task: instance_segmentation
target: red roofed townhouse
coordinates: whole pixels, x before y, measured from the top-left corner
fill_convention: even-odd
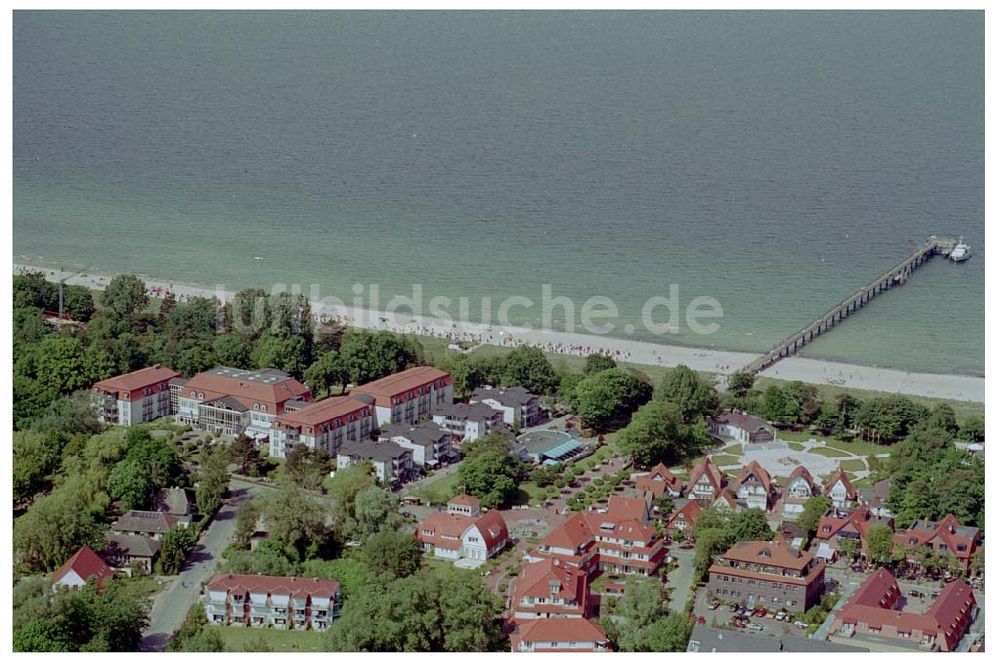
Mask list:
[[[741,470],[736,480],[734,491],[737,499],[741,501],[747,508],[755,508],[768,511],[773,497],[774,490],[770,474],[754,460]]]
[[[651,507],[645,497],[631,497],[623,495],[613,495],[608,498],[607,516],[618,519],[633,519],[642,522],[648,522],[650,517]]]
[[[893,523],[891,518],[882,518],[874,514],[867,505],[861,504],[846,514],[833,509],[829,510],[821,519],[817,528],[816,539],[829,544],[829,551],[838,551],[841,540],[846,539],[858,540],[863,551],[867,546],[867,533],[874,525],[885,525],[892,529]]]
[[[609,652],[609,643],[606,635],[600,626],[582,618],[550,618],[516,622],[514,631],[511,635],[512,652]]]
[[[363,401],[374,404],[376,420],[379,426],[391,423],[402,423],[413,424],[431,418],[436,408],[453,403],[452,376],[448,373],[429,366],[417,366],[359,386],[351,391],[351,396]]]
[[[961,525],[953,514],[949,514],[939,522],[924,520],[915,521],[904,531],[896,532],[893,542],[904,549],[913,549],[925,545],[937,553],[949,552],[956,557],[967,573],[972,556],[983,544],[982,534],[977,527]]]
[[[270,456],[284,458],[295,445],[302,444],[313,450],[324,450],[333,458],[345,442],[368,441],[375,426],[374,410],[370,404],[344,396],[329,398],[284,412],[272,421],[269,440]]]
[[[587,618],[591,616],[594,603],[590,596],[587,573],[556,558],[547,558],[526,564],[513,583],[511,596],[514,619],[560,618],[573,617]]]
[[[84,545],[73,554],[51,577],[53,588],[68,587],[76,588],[85,586],[90,579],[94,579],[98,588],[102,587],[105,581],[113,577],[113,570],[104,561],[90,546]]]
[[[703,509],[697,500],[691,499],[680,508],[675,511],[669,518],[666,527],[671,532],[678,530],[684,531],[689,539],[693,537],[693,531],[696,519]]]
[[[814,480],[810,472],[805,467],[800,465],[791,472],[785,485],[782,498],[782,513],[788,519],[796,521],[804,509],[805,503],[816,494],[816,488]]]
[[[797,613],[807,610],[818,602],[825,588],[825,563],[809,554],[793,550],[781,541],[747,541],[737,543],[716,560],[709,568],[709,590],[717,598],[725,602],[739,602],[751,607],[759,605],[774,609],[785,608]]]
[[[719,492],[708,506],[721,511],[739,512],[742,508],[731,489],[725,488]]]
[[[654,500],[666,495],[676,498],[681,496],[684,489],[684,482],[668,470],[661,462],[648,473],[635,478],[635,488],[643,493],[649,492]]]
[[[508,527],[499,511],[490,510],[480,516],[478,499],[465,495],[461,495],[449,501],[447,512],[437,511],[417,525],[415,536],[423,551],[448,559],[465,558],[484,561],[501,551],[509,541]]]
[[[846,509],[851,507],[857,500],[857,493],[850,481],[847,475],[842,468],[838,468],[827,480],[824,484],[823,489],[823,494],[831,499],[833,507],[839,509]]]
[[[172,414],[170,387],[171,380],[180,377],[179,373],[157,364],[146,368],[97,382],[92,388],[96,412],[99,420],[104,423],[123,425],[136,425]]]
[[[286,412],[286,408],[301,408],[311,401],[311,392],[300,381],[281,371],[274,369],[246,370],[224,367],[218,367],[198,374],[188,380],[176,379],[171,383],[177,405],[175,419],[177,423],[186,424],[198,429],[228,435],[246,434],[259,439],[269,435],[275,419]]]
[[[689,475],[688,491],[688,499],[696,499],[707,503],[714,499],[722,489],[726,487],[728,479],[725,474],[711,460],[707,455],[703,461],[695,466]]]
[[[870,635],[910,641],[925,649],[933,651],[953,651],[976,618],[978,607],[971,587],[965,581],[954,581],[946,585],[924,613],[902,611],[905,601],[896,580],[888,570],[881,568],[860,585],[844,607],[837,612],[831,627],[831,634],[862,639]]]
[[[340,611],[340,584],[336,581],[311,578],[285,577],[235,574],[230,573],[216,575],[207,585],[205,595],[205,610],[208,621],[214,624],[228,624],[279,629],[304,629],[325,630]]]
[[[574,513],[542,540],[538,547],[526,557],[531,561],[551,557],[585,570],[588,574],[598,571],[630,574],[634,573],[653,575],[667,556],[668,549],[663,538],[657,538],[654,528],[636,519],[620,518],[592,511]]]

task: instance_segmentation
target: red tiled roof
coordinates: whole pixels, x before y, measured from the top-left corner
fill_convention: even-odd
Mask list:
[[[196,398],[201,401],[208,401],[230,396],[249,409],[254,402],[267,404],[269,412],[276,414],[285,402],[305,396],[306,401],[310,399],[310,392],[302,383],[290,376],[270,381],[253,381],[251,376],[242,371],[233,371],[239,373],[233,377],[215,373],[220,369],[214,369],[196,375],[186,382],[181,392],[183,397],[190,397],[192,391],[198,394],[204,393],[204,398]]]
[[[601,534],[643,543],[648,543],[655,535],[655,531],[652,527],[632,518],[623,518],[591,511],[573,513],[566,521],[542,540],[540,545],[544,546],[574,549],[593,540],[596,535]]]
[[[894,543],[905,546],[915,546],[927,544],[937,539],[938,543],[944,544],[959,560],[968,561],[977,548],[975,537],[967,535],[979,533],[975,527],[962,530],[969,534],[960,534],[956,531],[961,526],[954,514],[949,514],[944,519],[936,523],[925,521],[917,521],[909,528],[894,535]]]
[[[515,631],[518,642],[607,642],[607,636],[599,625],[582,618],[548,618],[533,620],[517,621]]]
[[[693,527],[696,517],[701,513],[702,508],[699,502],[695,499],[691,499],[679,509],[673,513],[668,522],[668,528],[672,529],[676,521],[679,516],[684,516],[686,522],[689,527]]]
[[[340,583],[336,581],[313,578],[285,577],[258,575],[250,575],[229,573],[216,575],[208,584],[207,589],[211,591],[242,592],[250,592],[260,594],[285,594],[297,597],[308,595],[316,597],[332,597],[339,591]]]
[[[476,497],[465,494],[461,494],[454,497],[447,502],[448,505],[454,505],[470,507],[480,506],[480,500]]]
[[[370,405],[346,396],[338,396],[328,398],[309,405],[299,410],[282,414],[277,421],[277,425],[282,426],[301,427],[306,426],[317,427],[322,424],[336,419],[345,418],[351,414],[359,415],[365,411],[371,409]]]
[[[764,488],[768,494],[771,490],[771,478],[769,473],[755,461],[752,461],[742,469],[738,479],[737,486],[741,486],[745,482],[752,477],[756,479]]]
[[[554,598],[573,601],[581,613],[588,613],[588,584],[587,573],[556,558],[546,559],[527,564],[515,580],[513,585],[512,596],[515,607],[531,608],[539,611],[539,605],[522,605],[521,600],[526,597],[533,598]],[[562,608],[564,612],[572,609]]]
[[[720,500],[724,501],[733,511],[737,510],[738,506],[735,494],[728,488],[725,488],[717,493],[715,497],[712,501],[712,505],[715,506],[718,502]]]
[[[660,463],[647,474],[637,477],[635,481],[635,487],[640,490],[645,491],[647,490],[652,493],[654,499],[657,499],[665,494],[668,489],[679,494],[683,486],[683,482],[678,477],[671,473],[666,466]]]
[[[953,650],[965,632],[976,604],[971,587],[963,581],[954,581],[946,586],[923,614],[901,611],[895,609],[901,594],[896,580],[886,569],[881,568],[863,583],[836,616],[839,621],[846,624],[866,624],[870,629],[880,630],[885,626],[894,627],[897,632],[912,634],[916,629],[926,636],[937,636],[947,650]]]
[[[150,367],[109,378],[95,383],[94,388],[110,393],[127,392],[132,392],[160,383],[165,383],[174,378],[179,377],[180,373],[156,364]]]
[[[854,528],[863,540],[872,526],[880,524],[887,524],[891,529],[891,521],[884,521],[873,515],[867,504],[861,504],[846,515],[842,516],[832,509],[822,517],[818,526],[816,536],[821,540],[828,540],[838,536],[840,532],[849,526]]]
[[[607,513],[608,516],[616,519],[632,519],[642,521],[647,520],[649,507],[643,498],[636,498],[619,495],[613,495],[608,498]]]
[[[703,461],[694,467],[689,477],[689,487],[697,483],[700,479],[702,475],[707,475],[713,486],[718,490],[724,487],[728,481],[726,474],[719,469],[711,460],[707,455]]]
[[[462,535],[471,527],[475,526],[483,537],[487,550],[491,550],[500,543],[508,540],[508,530],[501,514],[495,509],[477,517],[458,515],[440,511],[433,513],[418,524],[415,533],[416,539],[422,543],[428,543],[434,546],[451,550],[460,550],[462,546]],[[424,534],[424,531],[432,531],[430,535]]]
[[[726,551],[721,559],[728,560],[733,560],[761,565],[772,566],[802,571],[813,559],[809,553],[793,552],[785,543],[778,541],[744,541],[736,544]]]
[[[793,469],[788,478],[786,486],[790,486],[792,481],[796,478],[801,476],[811,487],[815,485],[813,477],[807,468],[801,465],[800,465]]]
[[[843,468],[838,468],[829,478],[824,485],[823,491],[824,495],[828,495],[838,480],[842,480],[846,490],[848,498],[856,498],[857,494],[855,490]]]
[[[84,545],[73,554],[52,576],[53,582],[58,582],[71,571],[77,574],[84,582],[92,577],[96,578],[98,587],[102,586],[103,582],[113,576],[113,571],[90,546]]]
[[[451,374],[430,366],[417,366],[359,386],[351,391],[351,395],[362,393],[373,397],[378,405],[391,407],[391,399],[437,381],[444,381],[446,385],[451,383]]]

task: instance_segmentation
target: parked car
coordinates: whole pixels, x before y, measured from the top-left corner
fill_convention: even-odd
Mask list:
[[[794,626],[800,629],[806,629],[810,626],[808,624],[800,620],[796,620],[794,623]]]
[[[735,603],[734,603],[729,606],[730,611],[734,613],[738,612],[740,608],[739,604]]]
[[[775,616],[774,620],[781,622],[786,622],[789,618],[788,612],[783,611],[779,611]]]
[[[911,597],[917,598],[920,596],[920,592],[918,590],[912,589],[908,592]]]
[[[754,609],[753,616],[761,619],[767,615],[767,608],[762,607],[755,610]]]
[[[738,617],[734,617],[730,623],[732,627],[739,628],[743,628],[747,625],[746,621]]]
[[[753,631],[755,632],[762,631],[765,629],[762,625],[754,623],[749,623],[746,627],[749,631]]]
[[[712,600],[708,605],[709,610],[715,610],[720,607],[720,602],[716,600]]]
[[[699,616],[697,619],[697,624],[703,625],[706,624],[706,618],[703,616]]]

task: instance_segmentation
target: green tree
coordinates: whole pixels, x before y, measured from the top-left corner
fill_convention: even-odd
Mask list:
[[[212,345],[212,350],[219,363],[226,366],[240,368],[249,367],[251,348],[244,336],[237,333],[223,333],[214,338]]]
[[[202,452],[199,456],[198,481],[195,496],[199,511],[202,515],[209,516],[214,514],[222,504],[227,491],[230,477],[228,470],[229,456],[224,447],[216,446],[210,450]]]
[[[756,374],[748,372],[738,371],[729,376],[727,388],[730,394],[737,398],[744,398],[750,392],[755,382]]]
[[[188,527],[175,526],[162,537],[159,556],[159,564],[161,571],[164,575],[175,575],[181,572],[184,565],[197,543],[197,539],[192,529]]]
[[[710,383],[700,377],[696,372],[684,365],[679,365],[667,371],[656,390],[654,396],[657,400],[673,403],[679,407],[686,421],[690,421],[713,412],[718,408],[718,396]]]
[[[358,494],[365,489],[376,485],[370,462],[365,464],[353,465],[337,470],[327,487],[329,495],[332,499],[334,504],[333,517],[333,527],[336,532],[348,533],[354,530],[355,501]]]
[[[367,539],[362,547],[362,553],[366,564],[374,571],[387,572],[398,578],[409,576],[420,568],[421,558],[421,552],[418,544],[413,535],[396,531],[388,526],[372,535]]]
[[[682,411],[677,405],[654,400],[639,408],[633,416],[631,422],[618,433],[618,447],[623,454],[631,457],[639,468],[649,468],[660,462],[673,464],[698,451],[707,443],[707,433],[702,422],[685,424]]]
[[[322,548],[329,539],[326,525],[327,517],[325,509],[319,504],[306,496],[301,489],[287,483],[282,485],[264,506],[263,515],[268,527],[271,537],[297,552],[300,560],[306,559],[306,555]]]
[[[761,416],[772,422],[782,424],[794,424],[798,422],[800,414],[799,407],[794,395],[787,389],[781,386],[772,384],[766,388],[762,396],[761,409]]]
[[[948,403],[937,403],[933,408],[927,418],[925,424],[927,428],[938,428],[946,431],[953,436],[957,435],[959,428],[954,410]]]
[[[396,335],[387,331],[374,332],[362,329],[350,329],[343,337],[339,352],[344,369],[351,382],[357,385],[369,382],[402,370],[409,366],[422,362],[423,356],[422,346],[415,339]]]
[[[467,453],[467,458],[459,468],[458,475],[458,483],[464,486],[467,493],[478,497],[483,507],[494,508],[506,504],[514,495],[518,488],[518,478],[520,471],[520,462],[507,451],[496,448],[490,448],[473,455]]]
[[[135,275],[129,274],[123,274],[114,277],[101,295],[102,305],[119,318],[130,320],[135,318],[140,313],[148,307],[149,299],[145,283]]]
[[[824,495],[818,495],[808,499],[804,505],[803,510],[797,521],[798,526],[809,534],[810,538],[815,534],[822,516],[826,514],[832,506],[832,500],[828,497]]]
[[[617,364],[613,357],[605,354],[597,353],[591,353],[586,358],[583,373],[589,375],[605,371],[611,369],[616,368]]]
[[[395,529],[401,523],[401,518],[397,511],[398,500],[396,496],[376,486],[371,486],[359,492],[355,498],[354,515],[357,526],[357,533],[359,537],[366,538],[384,528]]]
[[[515,349],[508,353],[505,359],[505,366],[503,371],[502,382],[505,386],[521,386],[530,392],[542,395],[551,395],[555,390],[558,384],[558,378],[549,360],[541,350],[534,348],[523,346]]]
[[[304,378],[307,384],[316,395],[329,395],[331,388],[338,386],[342,394],[350,378],[338,351],[328,351],[318,358],[305,372]]]
[[[242,433],[237,436],[229,447],[229,458],[237,467],[238,474],[253,476],[260,476],[266,466],[266,461],[262,452],[255,440]]]
[[[41,497],[34,502],[28,511],[14,522],[13,542],[16,555],[15,560],[22,568],[36,572],[53,571],[60,566],[83,545],[89,545],[99,550],[103,545],[104,525],[100,522],[103,517],[95,511],[85,488],[69,486],[66,490]]]
[[[867,534],[864,554],[869,561],[879,564],[886,564],[891,561],[893,552],[893,530],[887,525],[883,524],[879,524],[872,527]]]
[[[985,441],[985,424],[983,416],[979,415],[971,415],[965,419],[961,428],[958,433],[958,437],[964,441],[977,442],[981,442]]]
[[[261,515],[261,510],[259,504],[255,502],[247,502],[240,506],[236,514],[236,523],[234,535],[234,539],[236,544],[241,547],[246,548],[250,547],[251,539],[257,530],[257,525]]]
[[[149,509],[154,493],[157,489],[147,473],[146,465],[134,458],[126,458],[115,465],[108,476],[108,493],[114,499],[121,501],[123,510],[138,509],[142,510]]]
[[[577,384],[575,391],[575,410],[585,425],[589,427],[604,428],[627,419],[638,407],[648,402],[653,392],[651,386],[642,382],[633,374],[627,371],[612,368],[589,375]]]

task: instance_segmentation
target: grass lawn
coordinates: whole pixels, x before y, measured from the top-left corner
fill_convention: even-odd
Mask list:
[[[736,465],[740,464],[740,457],[732,455],[722,454],[723,455],[712,456],[711,458],[713,463],[720,466]]]
[[[826,447],[815,447],[810,449],[810,452],[832,458],[844,457],[846,455],[839,451]]]
[[[801,451],[805,450],[805,445],[795,442],[787,442],[789,448],[795,451]]]
[[[729,455],[742,456],[744,451],[742,445],[737,443],[723,449],[724,453]]]
[[[803,442],[810,439],[826,442],[829,447],[839,449],[857,455],[865,457],[879,453],[886,453],[891,451],[891,446],[880,446],[858,439],[848,441],[835,437],[829,437],[802,431],[783,431],[778,432],[778,437],[787,442]]]
[[[861,472],[867,470],[867,466],[864,460],[852,459],[854,460],[849,460],[841,461],[841,466],[845,472]]]
[[[442,502],[457,494],[457,472],[443,477],[429,484],[420,487],[419,489],[408,492],[407,494],[414,495],[425,501],[444,498]]]
[[[227,651],[245,651],[245,645],[253,640],[258,640],[258,636],[264,636],[273,652],[320,652],[325,651],[325,633],[320,631],[282,630],[267,628],[258,628],[227,626],[221,626],[221,630]]]

